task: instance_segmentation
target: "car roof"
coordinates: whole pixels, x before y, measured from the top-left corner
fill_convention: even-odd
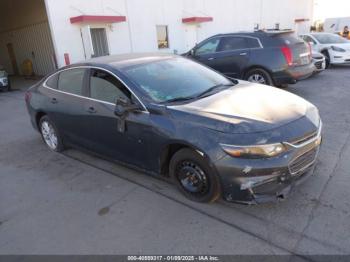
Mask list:
[[[219,36],[238,35],[243,35],[255,37],[258,36],[272,36],[276,35],[294,33],[294,32],[295,31],[287,29],[289,30],[265,30],[247,31],[241,31],[225,33],[218,34],[214,35],[215,37]]]
[[[132,65],[143,64],[157,61],[179,57],[179,56],[173,54],[161,53],[127,53],[125,54],[113,55],[94,58],[86,60],[79,64],[91,65],[89,66],[98,65],[107,65],[120,68],[130,66]]]

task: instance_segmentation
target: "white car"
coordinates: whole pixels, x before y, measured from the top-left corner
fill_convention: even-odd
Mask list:
[[[303,40],[310,44],[313,50],[322,53],[326,58],[326,67],[329,67],[330,64],[350,64],[350,41],[338,35],[329,33],[311,33],[309,34],[305,34],[300,36]]]
[[[3,69],[1,65],[0,66],[0,90],[7,91],[11,90],[10,89],[10,83],[9,81],[7,72]]]
[[[322,72],[326,69],[326,60],[324,55],[320,53],[313,50],[312,51],[312,60],[314,64],[315,68],[314,74],[316,74]]]

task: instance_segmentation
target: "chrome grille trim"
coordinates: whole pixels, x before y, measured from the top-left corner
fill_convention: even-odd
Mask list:
[[[314,148],[301,155],[295,159],[289,164],[288,168],[291,175],[295,175],[304,171],[315,163],[317,158],[319,147],[315,147],[317,148]]]
[[[306,146],[317,141],[321,136],[322,126],[322,122],[320,121],[319,129],[318,130],[317,135],[312,138],[307,140],[307,141],[300,143],[294,143],[294,144],[287,142],[283,142],[283,144],[284,144],[293,148],[294,148],[298,149]]]

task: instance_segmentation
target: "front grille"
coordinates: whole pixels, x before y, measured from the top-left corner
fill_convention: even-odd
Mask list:
[[[317,131],[310,133],[300,138],[298,138],[292,141],[290,141],[290,143],[296,146],[297,146],[306,142],[309,140],[310,140],[316,137],[318,133],[317,132]]]
[[[323,63],[324,62],[320,61],[315,63],[315,67],[318,69],[322,69],[322,65]]]
[[[292,161],[289,165],[289,169],[291,174],[293,175],[298,173],[304,170],[308,167],[313,164],[315,160],[317,155],[318,147],[315,148],[303,154]]]

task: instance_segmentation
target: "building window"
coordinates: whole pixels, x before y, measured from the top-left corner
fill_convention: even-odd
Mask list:
[[[158,49],[160,49],[169,48],[168,31],[168,26],[160,25],[159,25],[155,28],[157,29],[157,33]]]

